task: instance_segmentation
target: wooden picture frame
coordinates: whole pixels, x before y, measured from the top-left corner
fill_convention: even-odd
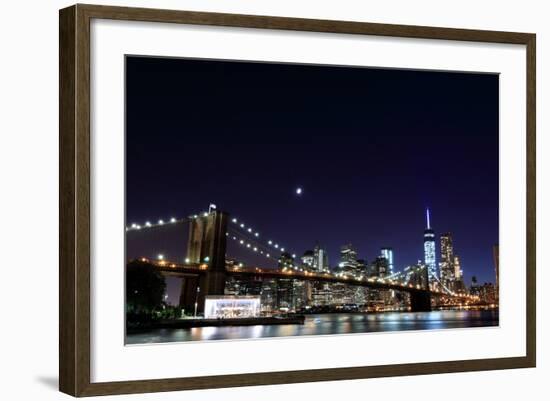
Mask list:
[[[535,367],[536,355],[535,198],[535,34],[337,21],[148,9],[87,5],[80,4],[60,10],[59,22],[60,32],[60,103],[59,107],[60,135],[60,195],[59,211],[60,217],[59,364],[59,387],[62,392],[75,396],[83,396],[197,389],[354,379],[456,372]],[[92,383],[90,379],[90,173],[90,22],[93,18],[119,20],[157,22],[234,27],[385,36],[413,38],[517,44],[526,45],[527,97],[527,174],[526,281],[526,357],[501,358],[390,365],[273,372],[112,382]]]

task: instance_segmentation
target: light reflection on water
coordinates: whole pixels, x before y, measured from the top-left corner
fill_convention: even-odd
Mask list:
[[[459,328],[494,326],[498,326],[498,311],[464,311],[438,311],[426,312],[362,314],[358,313],[348,314],[331,314],[307,315],[303,325],[266,325],[244,326],[207,327],[184,329],[156,329],[144,332],[128,334],[126,344],[134,344],[213,340],[223,340],[291,336],[343,334],[371,332]]]

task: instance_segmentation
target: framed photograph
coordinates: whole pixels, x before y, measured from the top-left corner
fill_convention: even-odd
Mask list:
[[[60,390],[74,396],[87,396],[533,367],[536,361],[535,292],[535,34],[86,5],[77,5],[60,10]]]

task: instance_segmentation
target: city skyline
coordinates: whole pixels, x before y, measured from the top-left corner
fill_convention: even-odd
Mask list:
[[[316,240],[326,248],[331,266],[335,266],[341,245],[352,243],[360,257],[372,262],[383,247],[392,247],[396,271],[424,259],[421,236],[424,228],[422,212],[429,205],[437,244],[441,233],[452,232],[465,274],[477,276],[479,281],[494,281],[492,246],[498,242],[498,77],[489,75],[286,65],[274,64],[140,58],[128,57],[128,66],[127,217],[129,223],[161,218],[204,209],[209,202],[214,202],[238,217],[261,225],[254,227],[261,233],[283,240],[297,253],[313,248]],[[276,100],[257,106],[258,90],[251,84],[266,76],[270,78],[263,86]],[[213,118],[200,109],[222,102],[222,113]],[[344,101],[344,107],[320,99],[323,95]],[[349,90],[358,84],[364,85],[368,96]],[[358,98],[364,110],[348,110]],[[167,239],[167,249],[176,248],[177,238]],[[155,76],[153,83],[140,83],[147,76]],[[198,92],[198,82],[208,86],[204,92]],[[298,100],[282,96],[290,90]],[[206,159],[213,163],[204,167],[200,160]],[[393,92],[393,97],[386,94],[376,103],[384,91]],[[237,97],[231,105],[227,93]],[[342,85],[351,101],[342,96]],[[165,197],[158,197],[158,190],[168,193]],[[193,188],[201,188],[201,194],[194,193]]]
[[[228,260],[240,262],[238,266],[261,266],[274,269],[287,268],[303,268],[310,271],[337,273],[344,267],[354,265],[363,269],[365,274],[378,264],[379,258],[385,258],[387,265],[381,276],[392,276],[393,273],[404,274],[412,267],[429,266],[425,257],[432,258],[437,266],[435,270],[435,278],[430,272],[429,277],[430,285],[442,284],[445,289],[463,291],[468,288],[471,283],[464,280],[464,272],[460,267],[459,256],[454,251],[452,232],[447,232],[437,235],[431,227],[428,208],[426,214],[426,227],[424,231],[424,259],[419,259],[398,267],[394,267],[394,247],[379,247],[379,254],[374,255],[370,260],[357,253],[354,244],[343,244],[340,248],[339,252],[333,259],[329,259],[325,248],[317,242],[313,248],[291,255],[290,250],[285,249],[274,241],[269,241],[271,251],[270,259],[266,260],[258,253],[252,253],[253,249],[242,235],[236,234],[235,248],[230,247],[232,234],[228,234]],[[189,263],[188,253],[185,258],[179,257],[171,258],[163,251],[157,254],[158,247],[153,245],[149,252],[136,253],[130,258],[146,256],[153,260],[162,260],[168,263]],[[147,227],[161,229],[154,235],[162,234],[162,229],[170,227],[170,219],[147,221],[137,227],[128,226],[126,230],[140,235],[147,232]],[[167,282],[167,302],[177,304],[181,285],[178,279],[168,277]],[[477,284],[499,284],[495,274],[496,265],[491,265],[492,279],[484,280],[474,274],[468,276],[471,280],[475,275]],[[267,239],[254,238],[254,229],[249,237],[259,243],[268,241]],[[427,253],[426,248],[426,241],[433,242],[433,246]],[[242,226],[238,219],[232,218],[232,222],[237,226]],[[250,231],[251,227],[245,225],[243,231]],[[257,260],[258,264],[246,262],[251,260]],[[180,220],[176,222],[172,217],[172,222],[181,224]],[[426,240],[426,231],[431,235]],[[494,250],[495,244],[491,250],[494,259]],[[319,252],[324,262],[319,261]],[[456,287],[455,279],[461,284]],[[380,270],[375,275],[380,276]],[[180,242],[179,247],[183,249]],[[190,220],[195,216],[191,215]]]

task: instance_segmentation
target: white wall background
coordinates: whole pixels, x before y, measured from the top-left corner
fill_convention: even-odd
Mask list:
[[[27,1],[3,2],[0,14],[0,284],[0,372],[2,379],[0,394],[3,399],[53,400],[67,397],[57,392],[58,272],[57,268],[58,114],[58,9],[73,3],[61,0]],[[101,399],[177,400],[259,400],[264,401],[307,397],[319,400],[333,400],[338,398],[439,399],[444,395],[447,400],[480,399],[542,399],[543,381],[550,373],[550,348],[544,342],[549,323],[547,312],[550,296],[542,292],[542,284],[549,276],[545,269],[549,259],[542,252],[549,240],[548,229],[550,214],[545,206],[550,197],[550,167],[548,130],[550,119],[544,112],[550,107],[550,28],[544,2],[535,0],[509,1],[500,0],[472,1],[389,0],[376,2],[345,0],[332,1],[284,0],[228,0],[221,2],[213,0],[98,1],[94,3],[133,6],[377,22],[533,32],[537,33],[538,173],[538,368],[532,369],[304,384],[111,397]]]

